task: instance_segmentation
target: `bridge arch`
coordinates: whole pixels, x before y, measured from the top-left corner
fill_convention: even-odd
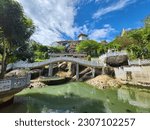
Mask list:
[[[76,64],[76,78],[78,81],[79,77],[79,65],[87,66],[88,67],[92,67],[93,69],[93,77],[95,74],[94,75],[95,71],[95,68],[101,68],[105,65],[102,62],[98,61],[89,61],[84,59],[71,57],[53,57],[55,58],[51,58],[42,62],[29,63],[25,62],[19,62],[12,64],[12,68],[14,69],[21,68],[36,68],[46,66],[48,65],[49,67],[48,75],[51,76],[52,76],[53,70],[53,64],[59,62],[71,62]]]

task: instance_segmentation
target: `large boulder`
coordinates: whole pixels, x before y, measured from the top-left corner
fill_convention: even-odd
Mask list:
[[[18,77],[23,77],[28,73],[30,72],[28,70],[20,69],[15,69],[17,70],[13,70],[9,72],[6,74],[5,73],[5,78]]]
[[[106,61],[106,64],[113,67],[117,67],[125,65],[128,65],[128,56],[126,55],[120,55],[116,56],[113,56],[107,57],[105,63]]]

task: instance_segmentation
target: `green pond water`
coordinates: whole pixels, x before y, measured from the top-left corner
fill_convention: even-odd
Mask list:
[[[16,113],[14,112],[27,113],[32,113],[40,112],[47,113],[67,113],[71,112],[76,113],[92,113],[113,112],[118,112],[116,113],[125,112],[150,112],[150,90],[146,89],[142,89],[128,86],[123,86],[119,89],[115,89],[99,90],[85,83],[79,82],[72,82],[67,84],[45,87],[46,88],[26,89],[16,95],[14,100],[14,104],[11,105],[2,109],[0,109],[0,112],[9,112]]]

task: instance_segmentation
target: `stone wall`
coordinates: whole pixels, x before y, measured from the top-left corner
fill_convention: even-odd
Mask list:
[[[19,78],[13,77],[9,79],[0,80],[0,94],[3,92],[10,91],[14,89],[23,88],[24,88],[30,84],[30,76],[31,78],[30,74],[27,74],[23,77],[17,77]]]
[[[129,83],[137,85],[143,85],[150,86],[150,66],[125,66],[123,67],[116,68],[114,69],[115,71],[115,75],[117,79],[120,79],[124,81],[128,81],[126,82]]]

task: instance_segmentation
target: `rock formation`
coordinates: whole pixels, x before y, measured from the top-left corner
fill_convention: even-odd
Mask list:
[[[106,58],[106,64],[113,67],[118,67],[124,65],[128,65],[128,56],[126,55],[120,55],[116,56],[111,56]]]

